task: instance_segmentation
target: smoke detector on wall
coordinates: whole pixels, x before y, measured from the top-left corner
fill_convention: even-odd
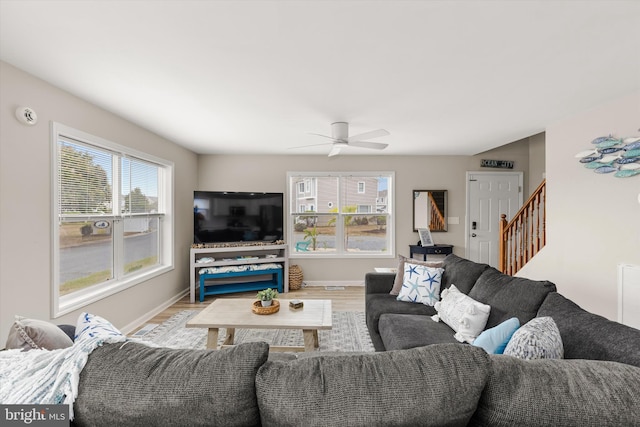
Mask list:
[[[17,120],[24,124],[31,126],[37,124],[37,115],[34,110],[29,107],[18,107],[15,112]]]

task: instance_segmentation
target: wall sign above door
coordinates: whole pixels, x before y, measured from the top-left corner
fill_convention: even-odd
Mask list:
[[[482,159],[481,162],[481,167],[499,168],[504,169],[513,169],[514,165],[514,161],[502,160],[494,160]]]

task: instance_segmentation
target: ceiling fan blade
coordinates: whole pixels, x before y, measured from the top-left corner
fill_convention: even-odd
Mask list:
[[[385,149],[388,145],[389,144],[383,143],[372,142],[366,141],[351,141],[350,143],[349,141],[349,146],[360,147],[380,150]]]
[[[331,142],[325,142],[327,143],[312,144],[302,145],[300,146],[288,147],[288,149],[296,149],[310,147],[319,146],[330,145],[334,144]]]
[[[328,138],[329,139],[334,140],[334,138],[330,136],[314,133],[307,133],[310,135],[319,136],[324,138]]]
[[[349,144],[353,141],[365,140],[367,139],[380,137],[389,135],[389,132],[384,129],[377,129],[379,130],[375,130],[355,135],[351,136],[348,139]]]
[[[332,157],[337,155],[339,154],[341,150],[341,146],[339,145],[334,145],[329,154],[328,153],[328,157]]]

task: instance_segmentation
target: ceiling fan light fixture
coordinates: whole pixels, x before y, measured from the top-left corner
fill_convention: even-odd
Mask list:
[[[349,137],[348,122],[335,122],[331,124],[331,136],[314,133],[309,134],[332,140],[331,142],[294,147],[289,148],[301,148],[320,145],[331,145],[332,147],[328,157],[332,157],[338,154],[342,148],[351,146],[356,147],[380,150],[387,148],[388,144],[375,142],[365,141],[370,138],[376,138],[389,135],[389,132],[383,129],[378,129]]]
[[[348,123],[344,122],[335,122],[331,124],[332,134],[332,138],[335,140],[346,141],[348,137]]]

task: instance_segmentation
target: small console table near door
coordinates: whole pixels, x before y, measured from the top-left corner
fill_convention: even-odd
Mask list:
[[[288,278],[288,271],[289,267],[288,256],[288,245],[284,243],[278,244],[225,246],[215,247],[192,247],[190,250],[190,302],[195,304],[195,291],[199,269],[207,267],[240,265],[270,263],[277,263],[282,264],[283,269],[282,271],[285,293],[289,291]],[[209,257],[216,259],[209,262],[198,262],[200,259]]]
[[[432,246],[409,245],[410,251],[410,258],[413,258],[414,254],[423,254],[423,261],[427,261],[427,255],[450,255],[453,251],[453,246],[445,244],[437,244]]]

